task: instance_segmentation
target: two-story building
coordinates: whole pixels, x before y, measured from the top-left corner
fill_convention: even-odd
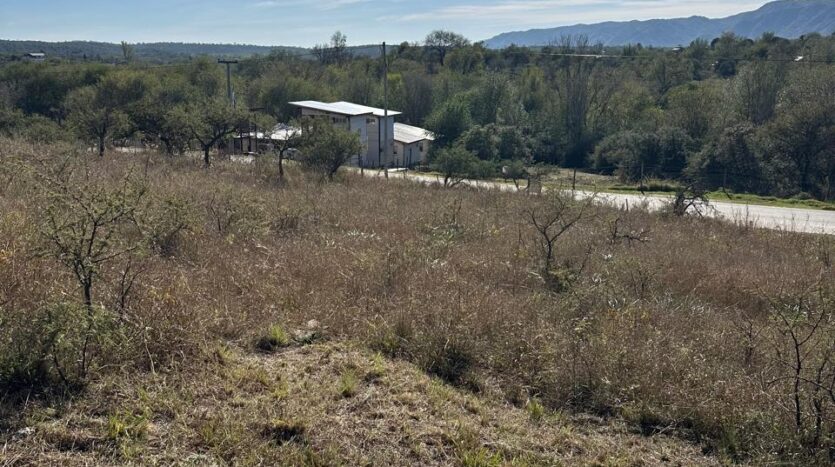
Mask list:
[[[352,165],[367,167],[393,167],[398,165],[394,155],[395,149],[395,123],[394,118],[402,112],[387,110],[346,102],[327,103],[315,101],[289,102],[300,109],[302,117],[324,118],[332,123],[358,135],[363,147],[362,153],[356,155],[348,162]]]

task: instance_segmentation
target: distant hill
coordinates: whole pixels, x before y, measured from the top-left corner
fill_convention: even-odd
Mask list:
[[[688,44],[698,38],[710,40],[728,31],[744,37],[756,38],[767,32],[772,32],[781,37],[794,38],[815,32],[827,35],[835,33],[835,0],[779,0],[765,5],[758,10],[718,19],[713,19],[697,16],[687,18],[621,22],[609,22],[505,33],[484,42],[489,48],[503,48],[514,44],[518,46],[544,46],[563,36],[586,35],[593,44],[599,42],[611,46],[641,43],[646,46],[669,47]]]
[[[136,60],[151,62],[171,62],[201,56],[233,58],[248,58],[256,55],[265,56],[275,52],[284,52],[312,59],[311,49],[288,46],[265,46],[238,44],[165,43],[142,43],[132,44]],[[90,60],[110,62],[121,61],[123,57],[121,45],[112,43],[83,41],[52,42],[5,40],[0,39],[0,56],[21,55],[33,52],[45,52],[48,57],[75,60]],[[378,57],[381,52],[380,45],[359,45],[348,47],[348,53],[358,57]]]
[[[151,61],[169,61],[198,56],[227,57],[243,58],[255,55],[267,55],[274,51],[283,51],[291,53],[307,53],[307,49],[295,47],[246,45],[240,44],[161,43],[138,43],[133,45],[136,58],[140,60]],[[79,60],[84,59],[110,61],[122,59],[121,45],[111,43],[80,41],[58,42],[24,41],[0,40],[0,55],[19,55],[31,52],[44,52],[50,57],[54,57]]]

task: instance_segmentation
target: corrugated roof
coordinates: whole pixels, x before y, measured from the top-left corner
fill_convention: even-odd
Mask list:
[[[382,117],[385,115],[385,110],[342,101],[341,102],[327,103],[316,101],[300,101],[298,102],[290,102],[290,105],[343,115],[350,116],[372,115]],[[390,110],[388,112],[388,117],[401,115],[401,112]]]
[[[262,132],[250,132],[243,135],[237,134],[233,136],[233,139],[250,138],[257,138],[261,140],[270,139],[276,141],[281,141],[288,140],[291,136],[300,135],[302,131],[301,128],[292,127],[282,124],[278,124],[269,135]]]
[[[394,128],[394,140],[405,144],[409,144],[425,140],[434,141],[435,138],[433,134],[427,130],[421,128],[400,123],[395,123]]]

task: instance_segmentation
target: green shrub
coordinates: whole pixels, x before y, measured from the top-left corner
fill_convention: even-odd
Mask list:
[[[267,334],[258,339],[255,346],[260,350],[267,352],[272,352],[290,345],[291,341],[291,337],[281,325],[272,325],[269,329]]]
[[[141,224],[150,247],[153,251],[163,256],[174,256],[180,249],[183,234],[192,230],[197,226],[198,222],[194,207],[185,199],[173,197],[159,200],[151,204],[141,218]]]
[[[356,372],[352,369],[347,369],[341,374],[338,385],[338,391],[341,396],[348,398],[353,397],[357,393],[359,382]]]
[[[28,322],[9,323],[0,346],[0,386],[9,390],[31,388],[45,390],[57,383],[73,389],[84,385],[91,370],[95,369],[100,356],[113,353],[118,337],[119,329],[111,314],[98,308],[89,309],[81,305],[69,303],[59,303],[39,309]]]

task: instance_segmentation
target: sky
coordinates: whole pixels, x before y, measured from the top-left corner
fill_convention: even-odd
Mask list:
[[[448,29],[461,33],[475,41],[487,39],[502,32],[585,23],[693,16],[722,17],[755,9],[768,2],[763,0],[403,0],[26,0],[0,0],[0,39],[59,41],[84,40],[111,42],[188,42],[310,46],[327,41],[334,31],[339,30],[346,34],[350,45],[384,42],[394,43],[419,41],[434,29]]]

